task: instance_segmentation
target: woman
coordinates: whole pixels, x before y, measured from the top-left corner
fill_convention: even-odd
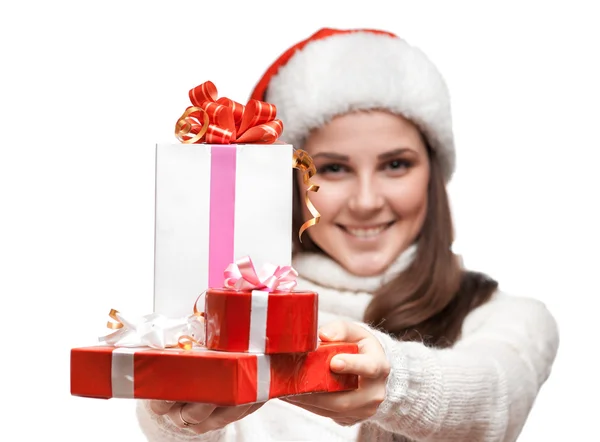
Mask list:
[[[281,139],[309,152],[319,172],[314,181],[322,187],[310,197],[321,213],[320,223],[308,230],[303,244],[295,240],[294,266],[300,274],[299,288],[316,290],[320,299],[321,340],[358,342],[359,355],[338,355],[330,361],[333,372],[359,374],[359,390],[349,392],[307,395],[246,406],[217,408],[204,404],[140,402],[138,417],[148,440],[240,441],[259,440],[346,441],[350,440],[481,441],[516,441],[539,391],[550,373],[559,342],[556,321],[540,301],[502,293],[491,277],[462,269],[459,257],[452,253],[453,231],[446,186],[453,173],[455,158],[448,91],[439,72],[423,53],[392,34],[374,30],[343,31],[324,29],[286,51],[267,71],[251,96],[275,104],[286,129]],[[298,176],[295,185],[295,232],[309,215],[300,200],[303,184]]]

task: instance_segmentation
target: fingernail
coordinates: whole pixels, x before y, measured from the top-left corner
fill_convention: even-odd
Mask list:
[[[334,370],[339,371],[343,370],[346,366],[346,364],[344,360],[340,358],[333,358],[331,362],[331,368]]]
[[[176,401],[167,400],[163,401],[168,404],[174,404]]]
[[[320,335],[327,340],[333,340],[335,337],[335,331],[331,329],[327,328],[324,328],[320,330]]]

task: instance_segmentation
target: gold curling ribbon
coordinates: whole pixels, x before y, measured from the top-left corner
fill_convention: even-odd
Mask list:
[[[183,144],[193,144],[202,139],[207,131],[210,123],[208,113],[203,109],[199,107],[189,107],[176,122],[175,131],[175,135]],[[190,114],[195,112],[202,112],[203,116],[203,121],[201,129],[196,135],[186,139],[186,137],[190,137],[190,132],[192,128],[192,125],[189,121]]]
[[[202,347],[206,346],[205,345],[191,336],[187,335],[182,335],[178,340],[178,347],[187,350],[192,350],[194,343]],[[193,310],[193,315],[200,320],[205,320],[205,316],[204,312],[199,311],[197,307],[198,302],[201,297],[206,293],[206,290],[199,295],[194,303]]]
[[[301,227],[299,231],[299,238],[302,243],[302,233],[308,228],[317,224],[320,220],[320,214],[309,199],[309,191],[317,192],[319,190],[319,186],[309,181],[317,173],[312,159],[306,151],[299,149],[294,149],[293,160],[293,168],[300,170],[303,175],[303,183],[308,186],[305,196],[305,203],[310,213],[312,214],[313,218],[305,222]]]
[[[188,351],[192,349],[194,344],[194,343],[198,345],[203,347],[204,345],[200,342],[191,336],[187,335],[183,335],[179,337],[178,342],[178,347],[184,350]]]
[[[119,313],[116,309],[111,309],[108,316],[116,322],[107,321],[107,327],[114,330],[117,329],[123,328],[124,324],[118,319],[117,314]]]

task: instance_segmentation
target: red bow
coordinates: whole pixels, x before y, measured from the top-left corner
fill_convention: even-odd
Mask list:
[[[224,97],[218,98],[217,88],[212,82],[208,81],[190,90],[189,96],[193,106],[188,107],[177,121],[175,129],[175,135],[182,143],[189,144],[200,143],[215,144],[254,143],[271,144],[275,142],[284,130],[281,120],[276,119],[276,106],[252,98],[246,106]]]

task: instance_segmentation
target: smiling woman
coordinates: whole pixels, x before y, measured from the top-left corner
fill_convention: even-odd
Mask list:
[[[268,68],[251,97],[275,104],[284,125],[283,139],[313,156],[318,173],[313,180],[321,189],[310,198],[321,214],[320,222],[307,231],[302,243],[294,236],[294,266],[299,273],[298,287],[319,292],[320,338],[324,341],[350,341],[358,344],[359,354],[336,355],[329,364],[332,372],[358,374],[359,389],[347,392],[311,394],[240,407],[220,408],[205,404],[140,403],[139,423],[150,440],[239,441],[264,440],[346,441],[511,442],[517,439],[541,387],[549,376],[557,351],[559,338],[555,318],[539,300],[503,293],[491,277],[463,268],[460,258],[452,252],[453,227],[446,186],[454,172],[455,154],[448,90],[435,65],[420,51],[389,32],[373,30],[322,30],[287,50]],[[295,233],[310,215],[301,200],[306,186],[298,176],[294,182],[294,229]]]
[[[318,172],[313,181],[320,185],[320,190],[311,198],[320,211],[322,220],[310,232],[310,240],[350,272],[360,276],[372,276],[382,273],[414,240],[420,230],[427,212],[427,194],[430,171],[427,147],[418,129],[405,118],[383,111],[355,112],[334,118],[330,123],[314,131],[303,148],[313,157]],[[303,207],[302,219],[311,214]],[[302,184],[298,176],[298,187]]]
[[[372,324],[381,324],[381,328],[405,340],[417,340],[440,347],[450,346],[458,337],[463,320],[472,309],[486,301],[497,288],[497,282],[483,274],[463,270],[457,257],[451,252],[453,229],[448,199],[437,153],[428,146],[425,138],[417,127],[403,116],[380,110],[353,112],[335,117],[322,127],[311,132],[304,146],[314,159],[319,174],[312,180],[322,186],[312,199],[320,210],[321,220],[302,244],[294,237],[296,252],[327,254],[352,275],[367,277],[382,275],[398,260],[414,254],[409,268],[389,277],[390,281],[377,289],[376,294],[365,309],[364,320]],[[303,182],[298,176],[295,185],[294,223],[298,226],[309,214],[300,199]]]

